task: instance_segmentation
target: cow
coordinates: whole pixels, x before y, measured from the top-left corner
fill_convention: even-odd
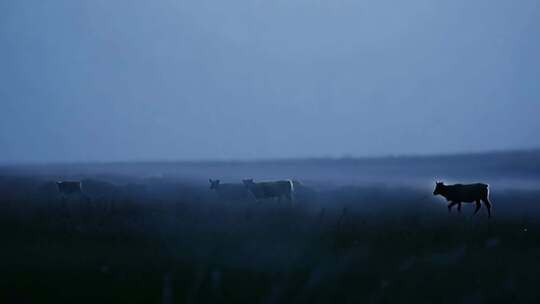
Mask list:
[[[215,191],[221,199],[232,200],[242,200],[246,199],[250,197],[250,193],[243,184],[239,184],[221,183],[219,179],[215,180],[209,179],[210,185],[210,189]]]
[[[286,197],[291,203],[293,202],[294,188],[294,184],[292,180],[287,180],[264,182],[259,182],[255,183],[252,179],[246,179],[242,182],[248,190],[252,193],[257,200],[269,198],[277,198],[280,202],[282,197]]]
[[[446,200],[450,202],[448,205],[448,210],[450,213],[452,207],[457,204],[458,213],[461,211],[461,203],[469,203],[476,202],[476,207],[474,214],[478,212],[481,207],[481,200],[487,208],[489,218],[491,218],[491,204],[488,197],[489,193],[488,185],[483,183],[467,184],[462,184],[446,185],[442,182],[436,182],[436,186],[433,195],[441,195],[446,198]]]
[[[82,190],[82,182],[78,181],[57,181],[56,185],[63,201],[74,199],[78,200],[82,200],[90,203],[90,199]]]

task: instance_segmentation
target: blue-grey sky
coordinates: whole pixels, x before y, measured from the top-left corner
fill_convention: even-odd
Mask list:
[[[0,0],[0,162],[94,161],[184,159],[243,159],[297,157],[422,154],[529,148],[540,146],[540,5],[538,0],[505,1],[499,0],[398,1],[380,0],[167,0],[154,1],[116,0],[58,1]]]

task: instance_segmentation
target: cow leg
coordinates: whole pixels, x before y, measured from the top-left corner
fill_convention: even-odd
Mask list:
[[[457,209],[460,214],[461,212],[462,203],[460,201],[457,205]]]
[[[476,200],[476,207],[473,215],[476,215],[479,210],[481,207],[481,205],[480,200]]]
[[[488,212],[488,218],[491,218],[491,212],[490,212],[492,204],[491,206],[491,204],[487,198],[484,198],[483,201],[487,208]],[[479,201],[478,204],[480,204]]]
[[[448,212],[451,212],[451,208],[458,203],[455,202],[453,201],[449,204],[448,205]]]

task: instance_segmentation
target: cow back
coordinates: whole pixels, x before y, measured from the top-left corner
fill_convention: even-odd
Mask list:
[[[289,181],[275,181],[273,182],[263,182],[255,183],[250,189],[254,195],[258,198],[263,198],[276,197],[286,195],[290,195],[292,191],[291,182]]]
[[[448,200],[455,201],[471,202],[473,201],[482,199],[487,197],[488,193],[488,184],[477,183],[475,184],[458,184],[447,186],[445,192],[443,194]]]

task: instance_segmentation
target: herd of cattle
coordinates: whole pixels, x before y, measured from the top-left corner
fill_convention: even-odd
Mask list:
[[[229,197],[235,195],[255,198],[257,201],[265,199],[276,199],[279,201],[285,197],[291,204],[294,200],[295,186],[296,181],[291,180],[286,180],[259,182],[254,182],[253,179],[244,179],[241,184],[234,184],[222,183],[218,180],[209,179],[210,185],[210,189],[215,191],[222,197]],[[446,185],[441,182],[437,182],[433,195],[441,195],[449,202],[448,207],[449,213],[453,206],[457,205],[458,212],[461,212],[461,203],[476,203],[475,215],[481,207],[481,201],[486,206],[488,213],[488,217],[491,217],[491,204],[489,200],[489,192],[488,185],[483,183]],[[72,195],[78,195],[88,199],[83,193],[81,181],[57,181],[58,192],[65,198]]]

